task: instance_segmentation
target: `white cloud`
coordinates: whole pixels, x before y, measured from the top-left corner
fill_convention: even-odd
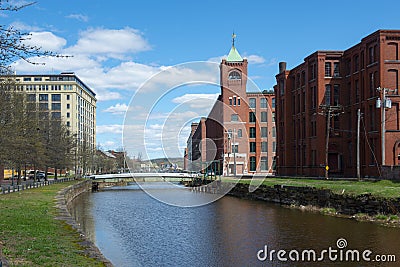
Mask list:
[[[186,104],[190,106],[192,108],[208,108],[212,107],[219,95],[218,93],[214,94],[186,94],[179,97],[174,98],[171,102],[181,104]]]
[[[123,114],[127,111],[128,107],[126,104],[120,104],[118,103],[114,106],[112,106],[104,110],[104,112],[106,112],[118,115]]]
[[[16,22],[11,23],[11,26],[18,30],[23,31],[31,32],[35,32],[42,31],[43,29],[37,26],[25,24],[25,23],[18,21],[14,21]]]
[[[71,14],[67,16],[66,17],[66,18],[75,19],[79,21],[86,22],[88,22],[89,19],[88,16],[81,14]]]
[[[57,36],[50,32],[45,31],[41,32],[30,32],[29,36],[26,37],[28,38],[22,42],[27,45],[40,47],[42,50],[46,51],[59,52],[66,45],[67,41],[63,38]]]
[[[141,32],[135,29],[128,27],[121,29],[101,29],[103,28],[89,29],[80,33],[80,38],[77,43],[77,44],[67,49],[68,52],[82,54],[104,54],[110,57],[122,59],[122,55],[129,53],[135,53],[150,50],[150,46],[143,36]]]
[[[250,55],[245,58],[247,58],[249,63],[252,64],[261,64],[265,62],[265,60],[262,56],[254,55]]]
[[[107,133],[113,133],[120,134],[122,133],[123,125],[118,124],[115,124],[111,125],[97,125],[96,133],[100,134]]]

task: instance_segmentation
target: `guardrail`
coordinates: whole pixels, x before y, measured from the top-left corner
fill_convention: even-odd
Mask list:
[[[7,186],[2,185],[0,188],[0,194],[7,194],[15,192],[17,192],[30,189],[35,188],[46,186],[58,183],[60,183],[70,181],[75,179],[73,178],[62,178],[55,180],[51,180],[40,182],[36,182],[18,185],[5,185]]]

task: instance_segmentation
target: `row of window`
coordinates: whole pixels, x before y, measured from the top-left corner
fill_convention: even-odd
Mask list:
[[[34,85],[30,84],[28,85],[21,85],[17,86],[17,90],[24,91],[22,90],[31,91],[50,91],[48,90],[55,91],[68,90],[73,90],[73,85],[49,85],[45,84],[39,85]]]
[[[250,127],[249,130],[249,138],[256,138],[256,127]],[[267,138],[268,136],[268,128],[266,127],[261,127],[261,137],[263,138]],[[243,135],[242,130],[243,129],[238,129],[237,132],[237,136],[234,137],[242,138]],[[274,127],[272,127],[272,137],[276,137],[276,128]],[[233,138],[232,130],[230,128],[228,131],[229,138]]]
[[[261,157],[260,162],[260,170],[263,171],[268,171],[268,157]],[[255,172],[256,170],[256,157],[252,156],[251,158],[250,156],[250,170],[251,172]]]
[[[39,102],[48,102],[49,99],[49,95],[47,94],[39,94],[38,96]],[[61,102],[61,94],[51,94],[51,98],[52,102]],[[36,94],[27,94],[27,101],[32,102],[36,102]],[[70,95],[66,95],[66,100],[70,100]]]
[[[268,153],[268,142],[263,141],[265,142],[261,142],[261,152],[264,153]],[[252,153],[256,153],[256,142],[249,142],[249,152]],[[239,153],[239,151],[238,144],[232,144],[231,147],[231,152],[234,153]],[[272,144],[272,152],[276,152],[276,143],[275,140]]]
[[[261,112],[260,122],[268,122],[268,113],[266,112]],[[256,121],[256,116],[255,112],[249,112],[249,122],[251,123],[255,123]],[[237,114],[231,114],[231,122],[238,122],[239,120],[239,115]],[[275,112],[272,112],[272,121],[275,122]]]

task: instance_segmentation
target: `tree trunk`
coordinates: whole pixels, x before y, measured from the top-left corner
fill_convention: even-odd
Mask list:
[[[57,180],[57,168],[55,168],[55,178],[53,179]]]

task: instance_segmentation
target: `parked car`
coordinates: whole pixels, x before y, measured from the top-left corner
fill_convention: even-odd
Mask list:
[[[36,180],[40,182],[45,180],[45,174],[42,172],[40,172],[36,174]]]

